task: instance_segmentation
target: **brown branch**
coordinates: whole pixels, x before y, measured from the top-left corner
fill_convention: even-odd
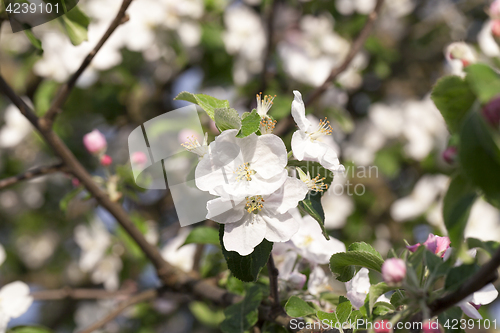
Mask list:
[[[273,307],[276,308],[281,308],[279,297],[278,282],[278,278],[279,272],[275,265],[273,257],[271,252],[268,260],[267,265],[269,277],[270,297],[272,298],[273,302]]]
[[[4,188],[15,184],[19,182],[25,180],[29,180],[41,176],[53,173],[60,172],[65,172],[64,164],[60,162],[52,165],[46,166],[37,167],[12,177],[7,178],[0,180],[0,190]]]
[[[90,333],[95,331],[102,327],[106,324],[110,322],[115,318],[121,314],[125,309],[132,305],[152,299],[156,298],[158,294],[157,290],[151,289],[140,293],[121,303],[110,313],[107,316],[93,324],[87,328],[78,333]]]
[[[375,22],[379,15],[385,0],[378,0],[372,13],[369,14],[366,22],[363,28],[353,43],[348,54],[340,66],[333,69],[323,84],[311,92],[304,102],[306,107],[312,104],[316,99],[322,95],[331,84],[334,79],[344,71],[346,70],[356,55],[361,49],[372,30]],[[288,117],[280,121],[274,130],[274,134],[281,135],[291,130],[294,126],[293,118],[290,114]]]
[[[429,306],[431,312],[431,316],[433,317],[441,313],[461,301],[468,296],[481,289],[489,283],[495,281],[498,277],[497,270],[500,265],[500,248],[495,252],[490,260],[480,268],[478,272],[477,272],[464,283],[460,286],[458,290],[433,301]]]
[[[34,300],[45,301],[55,300],[72,299],[101,299],[118,298],[130,296],[133,292],[133,289],[127,290],[125,289],[111,292],[106,290],[100,289],[74,289],[67,287],[62,289],[52,290],[47,290],[35,291],[30,294]]]
[[[123,0],[121,7],[115,18],[110,25],[107,30],[93,50],[87,55],[78,69],[60,89],[57,94],[51,106],[44,116],[41,120],[41,124],[42,128],[47,129],[51,127],[56,117],[61,111],[61,109],[69,96],[76,83],[81,75],[87,68],[98,52],[116,29],[122,24],[128,20],[128,16],[126,15],[126,11],[133,0]]]

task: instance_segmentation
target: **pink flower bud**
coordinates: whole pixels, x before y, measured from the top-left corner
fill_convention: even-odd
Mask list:
[[[303,274],[296,272],[292,272],[289,277],[288,280],[288,281],[293,289],[301,290],[303,287],[307,279],[307,277]]]
[[[451,146],[447,148],[442,154],[443,159],[449,164],[451,165],[455,163],[457,156],[457,147],[453,146]]]
[[[444,237],[436,236],[433,234],[429,234],[428,238],[424,244],[428,250],[434,253],[443,257],[446,251],[450,246],[450,240],[448,237]]]
[[[134,152],[131,156],[131,163],[134,165],[138,166],[142,166],[148,162],[148,158],[144,152],[140,152],[140,151],[138,152]]]
[[[111,165],[112,161],[112,158],[108,155],[103,155],[100,160],[101,165],[106,167],[110,165]]]
[[[80,184],[80,182],[78,178],[72,178],[72,184],[74,187],[78,187]]]
[[[496,97],[486,104],[482,109],[482,114],[486,121],[492,125],[493,127],[498,128],[500,125],[500,96]]]
[[[404,260],[396,258],[392,258],[387,260],[386,260],[382,266],[382,276],[384,280],[388,284],[397,284],[401,282],[405,278],[406,274],[406,265]]]
[[[438,321],[436,321],[428,320],[423,323],[422,330],[425,333],[442,333],[443,331],[441,326],[440,326]]]
[[[90,153],[94,154],[98,154],[106,150],[107,146],[106,138],[104,136],[100,131],[96,129],[91,132],[87,134],[83,137],[83,142],[85,146],[85,147]]]
[[[389,321],[385,320],[376,320],[373,325],[373,330],[374,328],[375,333],[391,333],[392,331],[392,325]]]
[[[449,62],[456,60],[460,60],[464,68],[471,64],[476,62],[476,56],[473,51],[471,47],[467,44],[463,42],[456,42],[449,45],[446,49],[445,53],[446,57]]]
[[[418,243],[414,245],[409,245],[405,247],[411,252],[415,252],[421,245],[422,244]]]
[[[500,37],[500,20],[493,20],[491,24],[491,29],[492,35],[496,37]]]
[[[500,19],[500,2],[499,0],[495,0],[490,6],[488,12],[488,13],[492,19]]]

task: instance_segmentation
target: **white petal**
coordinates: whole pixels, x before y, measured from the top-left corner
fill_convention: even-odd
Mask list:
[[[32,297],[29,296],[30,292],[28,285],[20,281],[16,281],[11,283],[4,286],[0,291],[0,300],[2,307],[2,311],[6,314],[11,318],[16,318],[20,316],[26,312],[31,305],[33,301]]]
[[[305,183],[296,178],[291,177],[287,177],[286,181],[282,187],[265,199],[265,207],[268,211],[275,212],[280,214],[284,213],[293,208],[297,207],[299,201],[303,200],[306,196],[308,192],[308,188]]]
[[[267,134],[259,137],[252,157],[250,162],[251,168],[255,170],[259,175],[266,179],[273,177],[282,172],[287,164],[287,153],[286,148],[282,140],[278,136],[271,134]],[[246,152],[243,146],[241,146],[242,150]]]
[[[245,212],[244,209],[242,200],[233,200],[221,198],[217,198],[207,202],[207,207],[208,213],[206,217],[207,219],[211,219],[219,223],[232,223],[241,220]]]
[[[275,242],[285,242],[291,239],[291,238],[298,230],[299,226],[299,222],[295,220],[291,214],[285,213],[286,214],[270,215],[266,215],[262,214],[262,218],[263,218],[267,225],[267,229],[265,237],[268,241]]]
[[[457,304],[462,310],[465,314],[471,318],[476,319],[482,319],[482,317],[475,307],[468,302],[465,301]]]
[[[475,304],[479,305],[483,305],[488,304],[494,301],[498,296],[498,292],[494,286],[494,285],[490,283],[478,291],[474,293],[473,292],[472,298],[470,301]]]
[[[305,153],[307,145],[307,141],[311,141],[310,140],[305,132],[300,130],[295,132],[294,131],[291,142],[291,146],[293,153],[294,157],[301,162],[304,158]]]
[[[295,90],[293,92],[295,97],[291,107],[291,113],[294,120],[298,126],[302,131],[308,131],[308,130],[311,125],[308,119],[306,118],[305,113],[305,106],[303,102],[301,93],[299,91]]]
[[[368,273],[368,269],[362,268],[350,281],[346,282],[347,297],[355,308],[358,309],[362,307],[364,303],[370,287],[370,283]]]
[[[3,311],[0,311],[0,333],[5,333],[7,329],[8,323],[10,319],[10,317],[6,315],[8,314],[3,313]]]
[[[284,169],[282,169],[281,173],[272,178],[268,179],[269,180],[264,179],[257,174],[251,176],[252,179],[249,181],[243,180],[231,182],[228,184],[223,185],[223,189],[227,194],[238,197],[243,197],[257,195],[268,195],[274,192],[279,189],[288,178],[287,171]]]
[[[258,214],[246,213],[242,219],[235,223],[229,223],[225,225],[223,239],[224,247],[229,251],[235,251],[244,256],[248,255],[253,252],[254,248],[262,242],[265,236],[267,227],[265,222]]]

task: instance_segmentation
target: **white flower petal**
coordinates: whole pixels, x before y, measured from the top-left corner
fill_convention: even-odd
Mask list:
[[[310,141],[307,135],[304,131],[298,131],[294,132],[293,137],[292,135],[291,145],[294,157],[298,160],[301,161],[305,158],[304,157],[307,146],[308,141]]]
[[[252,157],[250,163],[251,167],[261,176],[265,179],[271,178],[281,173],[287,164],[287,153],[286,148],[282,140],[278,136],[271,134],[267,134],[259,137]],[[245,147],[241,145],[242,150],[246,151]]]
[[[252,175],[252,180],[250,181],[243,180],[230,182],[229,184],[224,184],[223,187],[224,190],[227,194],[238,197],[243,197],[257,195],[268,195],[274,192],[280,188],[287,179],[288,177],[287,171],[283,168],[280,174],[279,174],[274,177],[267,180],[262,178],[259,174]]]
[[[367,268],[362,268],[351,280],[345,283],[347,291],[347,297],[351,302],[354,308],[359,309],[363,306],[370,287],[370,282],[368,274],[369,272]]]
[[[457,304],[462,310],[465,314],[471,318],[476,319],[482,319],[482,317],[475,307],[471,304],[470,303],[465,301],[466,302],[461,302]]]
[[[28,285],[20,281],[16,281],[11,283],[4,286],[0,291],[0,308],[2,312],[11,318],[16,318],[20,316],[26,312],[33,302]]]
[[[2,245],[0,243],[0,265],[2,265],[6,258],[6,253]]]
[[[490,283],[478,291],[474,293],[473,292],[472,298],[470,301],[475,304],[479,305],[483,305],[488,304],[494,301],[498,296],[498,292],[496,288],[495,288],[493,284]]]
[[[234,200],[222,198],[217,198],[207,202],[207,207],[208,213],[206,217],[207,219],[211,219],[219,223],[233,223],[241,220],[244,214],[244,205],[242,200]]]
[[[299,201],[303,200],[306,196],[309,191],[307,185],[303,182],[296,178],[291,177],[287,177],[286,181],[282,187],[265,199],[265,207],[268,211],[272,212],[276,212],[280,214],[284,213],[293,208],[297,207]]]
[[[288,213],[272,215],[261,215],[267,225],[267,229],[265,237],[268,241],[275,242],[285,242],[291,239],[292,236],[298,231],[299,227],[299,222],[294,219],[292,215]]]
[[[0,311],[0,333],[5,333],[7,329],[8,323],[10,321],[10,317],[2,311]]]
[[[294,120],[298,126],[300,130],[304,131],[308,131],[311,125],[309,120],[306,118],[305,113],[305,106],[303,102],[301,93],[299,91],[295,90],[293,92],[295,97],[291,107],[291,113]]]
[[[265,221],[258,214],[246,213],[243,218],[239,222],[225,224],[223,240],[224,246],[228,251],[235,251],[244,256],[248,255],[253,252],[254,248],[262,242],[266,234],[266,229],[267,229]]]

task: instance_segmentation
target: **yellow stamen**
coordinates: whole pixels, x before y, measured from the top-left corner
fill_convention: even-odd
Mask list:
[[[261,134],[271,134],[274,129],[276,124],[276,120],[274,120],[266,116],[267,117],[262,118],[262,119],[260,123],[260,130]]]
[[[329,121],[328,122],[327,117],[324,118],[326,119],[320,121],[319,125],[316,131],[311,133],[310,135],[309,135],[312,140],[316,140],[318,138],[323,135],[331,135],[332,131],[332,128]]]
[[[257,113],[262,116],[265,116],[273,104],[273,101],[276,96],[265,95],[263,99],[262,96],[262,92],[258,93],[260,94],[256,94],[257,106]]]
[[[259,196],[246,197],[246,202],[245,209],[246,209],[248,213],[253,213],[257,214],[263,207],[263,203],[266,201],[262,198],[263,197],[259,195]]]
[[[250,163],[247,162],[239,166],[238,167],[234,173],[236,174],[236,181],[239,181],[243,180],[250,181],[252,180],[251,176],[255,174],[257,172],[254,170],[250,169]]]

